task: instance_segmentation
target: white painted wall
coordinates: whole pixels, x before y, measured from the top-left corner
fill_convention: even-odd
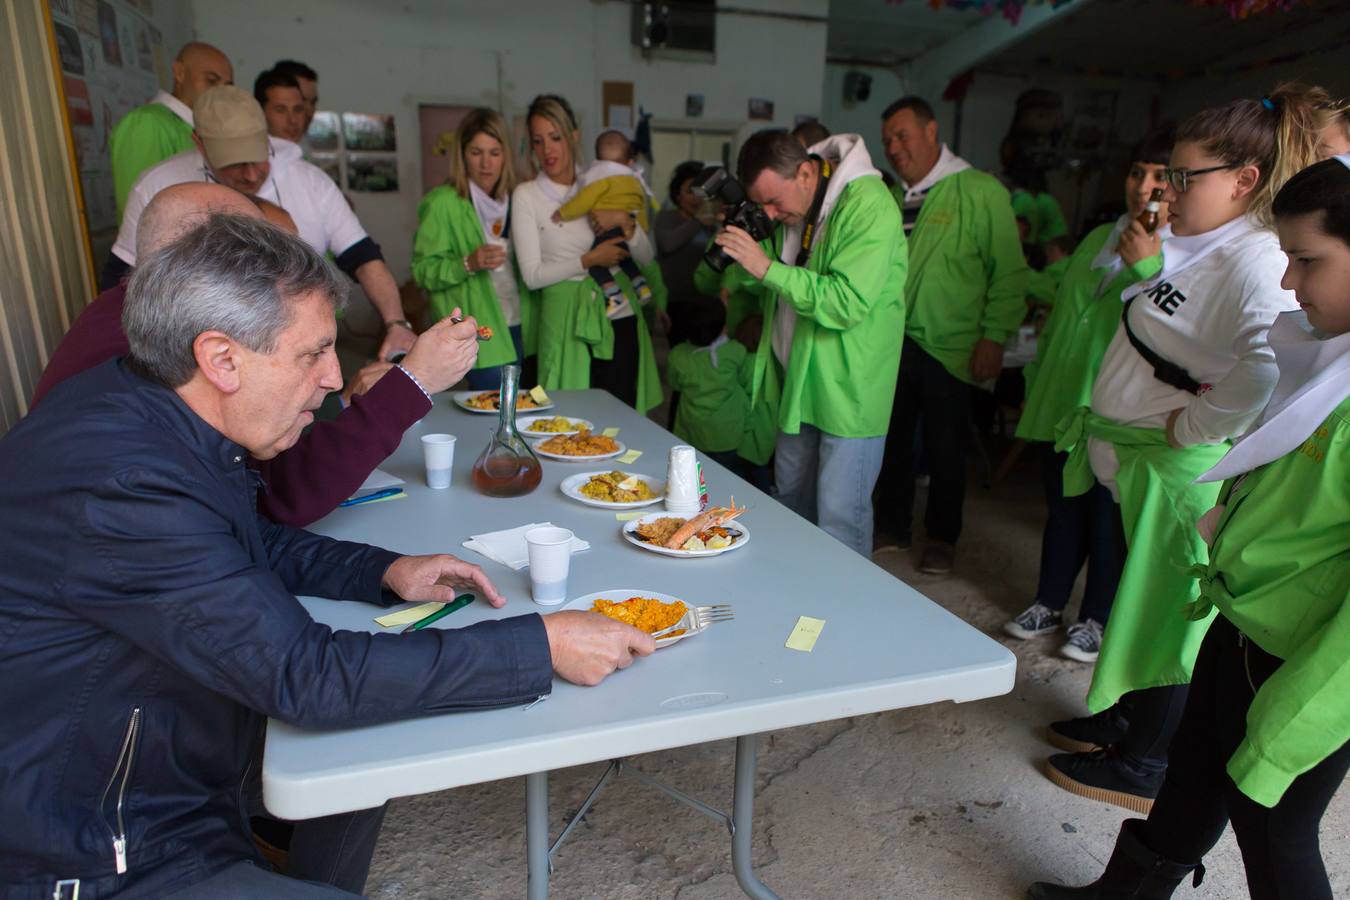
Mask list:
[[[257,73],[282,57],[304,60],[320,73],[320,107],[329,110],[396,114],[401,191],[389,194],[351,193],[359,218],[379,244],[399,280],[407,278],[420,186],[416,109],[419,101],[496,106],[509,117],[522,113],[534,94],[550,92],[567,96],[581,119],[584,146],[589,147],[601,121],[601,81],[634,81],[638,103],[665,122],[684,119],[686,93],[705,94],[704,121],[745,123],[748,97],[773,99],[778,123],[790,126],[795,114],[819,114],[824,71],[827,0],[738,0],[737,7],[820,17],[822,22],[719,13],[716,63],[645,60],[630,42],[630,8],[626,3],[580,0],[499,0],[493,4],[460,0],[409,0],[396,4],[365,0],[233,0],[229,4],[192,0],[197,37],[221,46],[232,58],[240,85],[250,86]]]
[[[880,144],[881,114],[888,105],[906,93],[908,89],[895,70],[887,68],[832,64],[826,64],[821,121],[834,133],[860,133],[878,165],[885,166]],[[860,71],[872,77],[871,94],[868,101],[845,105],[843,92],[845,75],[851,71]]]

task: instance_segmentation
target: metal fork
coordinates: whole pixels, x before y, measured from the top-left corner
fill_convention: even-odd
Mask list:
[[[670,636],[673,632],[683,630],[681,637],[699,633],[714,623],[734,619],[734,613],[729,603],[705,606],[690,607],[678,621],[669,627],[653,633],[652,637],[658,640],[664,637]]]

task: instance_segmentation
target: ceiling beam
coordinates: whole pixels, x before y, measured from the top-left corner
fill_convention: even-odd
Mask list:
[[[951,79],[966,72],[1048,25],[1080,10],[1093,0],[1071,0],[1059,6],[1046,3],[1024,7],[1018,24],[1014,25],[1001,16],[992,15],[978,24],[966,29],[945,42],[914,57],[908,64],[911,82],[923,86],[922,93],[934,93],[943,89]]]

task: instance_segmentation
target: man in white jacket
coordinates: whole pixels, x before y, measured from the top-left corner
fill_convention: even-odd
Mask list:
[[[214,88],[200,95],[193,107],[195,150],[177,154],[143,173],[130,192],[116,242],[104,271],[103,284],[114,283],[136,263],[136,231],[141,212],[157,192],[171,185],[195,181],[219,183],[252,197],[272,202],[289,212],[298,227],[300,237],[320,253],[332,253],[339,268],[359,282],[384,320],[386,331],[378,358],[409,350],[416,336],[403,313],[397,285],[376,243],[370,238],[331,179],[318,168],[302,159],[298,144],[268,136],[267,120],[255,99],[233,85]]]

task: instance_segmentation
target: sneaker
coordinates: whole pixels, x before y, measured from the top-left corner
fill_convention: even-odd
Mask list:
[[[926,546],[919,565],[919,571],[929,574],[947,574],[952,571],[954,563],[954,545],[943,541],[929,540]]]
[[[1055,784],[1075,794],[1126,808],[1143,815],[1148,815],[1164,780],[1165,769],[1154,773],[1141,773],[1109,749],[1090,753],[1069,753],[1055,754],[1049,757],[1044,770],[1047,777]]]
[[[1089,618],[1075,623],[1067,628],[1067,641],[1060,649],[1060,655],[1080,662],[1093,663],[1098,659],[1102,641],[1103,627],[1096,620]]]
[[[1094,715],[1053,722],[1048,726],[1046,736],[1048,742],[1059,749],[1074,753],[1087,753],[1108,748],[1122,739],[1128,730],[1129,723],[1119,703]]]
[[[1053,610],[1041,603],[1037,602],[1003,625],[1005,632],[1013,637],[1025,640],[1053,633],[1059,630],[1062,624],[1062,617],[1060,612]]]

